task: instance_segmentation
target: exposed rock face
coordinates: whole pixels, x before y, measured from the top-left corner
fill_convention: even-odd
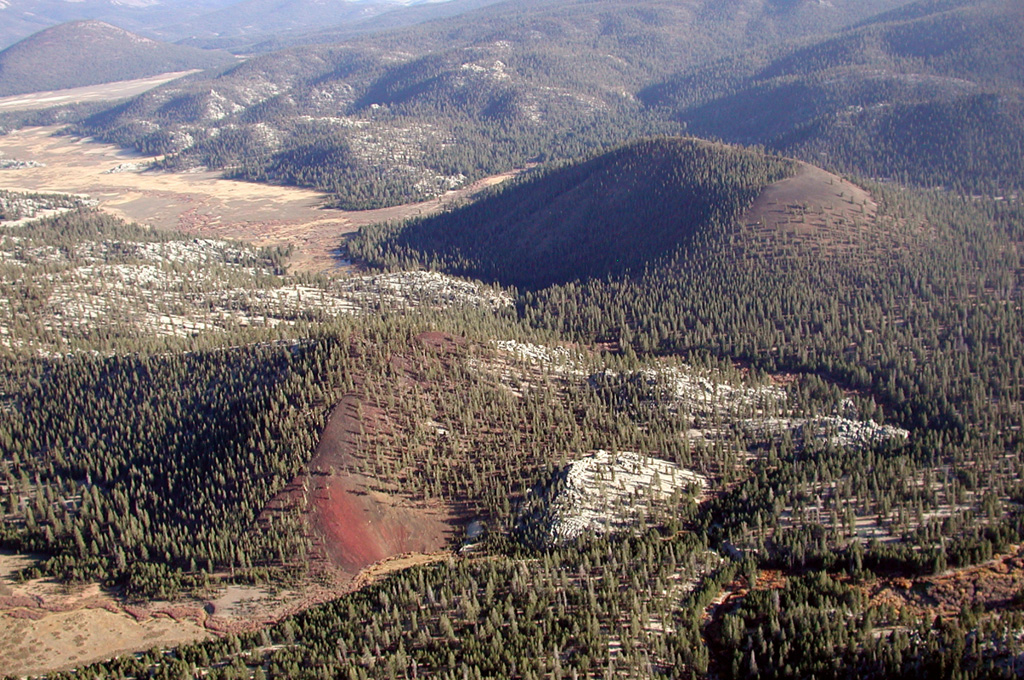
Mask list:
[[[664,408],[689,418],[692,426],[688,435],[690,439],[718,440],[731,438],[740,432],[759,444],[788,437],[800,448],[810,444],[859,449],[892,441],[905,441],[909,436],[908,430],[859,418],[856,406],[848,400],[838,405],[831,415],[812,415],[790,410],[787,393],[780,387],[768,384],[754,385],[727,382],[712,374],[682,367],[668,367],[657,369],[644,369],[630,373],[600,372],[590,376],[591,385],[599,389],[611,389],[633,395],[634,400],[649,407]]]
[[[88,200],[75,196],[55,194],[32,194],[7,191],[0,188],[0,227],[18,226],[14,223],[30,218],[44,216],[92,204]],[[0,169],[5,168],[8,160],[0,157]],[[19,163],[21,161],[10,161]]]
[[[707,481],[700,475],[671,463],[630,452],[613,453],[600,450],[569,465],[558,474],[548,493],[544,515],[547,523],[546,541],[553,544],[567,543],[588,532],[602,534],[630,529],[641,524],[647,515],[674,496],[680,497],[693,492],[699,493],[707,488]]]
[[[130,327],[140,334],[185,337],[201,332],[230,330],[237,327],[289,325],[341,314],[363,314],[379,309],[444,308],[461,305],[496,310],[513,304],[510,296],[498,290],[434,272],[402,272],[334,279],[306,285],[278,275],[273,264],[254,249],[226,241],[207,239],[175,239],[164,241],[88,240],[62,247],[27,239],[16,229],[28,219],[56,214],[89,204],[88,199],[17,194],[0,190],[0,264],[7,270],[0,278],[0,284],[30,283],[47,292],[35,312],[39,325],[69,338],[103,329],[116,333]],[[16,333],[16,309],[0,300],[0,347],[36,346],[43,353],[67,350],[38,335]]]
[[[446,306],[460,305],[498,309],[512,305],[513,301],[510,295],[477,283],[469,282],[437,272],[425,271],[409,271],[351,278],[342,282],[340,286],[355,304],[364,303],[368,305],[385,304],[408,304],[412,306]]]
[[[21,160],[9,158],[0,158],[0,169],[20,169],[40,167],[44,167],[44,164],[31,160]]]
[[[789,376],[759,378],[730,371],[656,361],[634,371],[594,370],[595,363],[584,352],[566,347],[552,347],[509,340],[492,343],[512,361],[478,361],[473,366],[501,379],[518,396],[525,394],[533,380],[553,378],[572,386],[586,384],[626,417],[642,420],[657,410],[678,420],[679,436],[695,447],[722,445],[732,447],[740,454],[758,458],[772,444],[792,442],[787,451],[829,448],[859,450],[890,443],[898,445],[910,438],[908,430],[863,418],[855,401],[848,398],[823,405],[817,413],[811,407],[794,405],[786,386]],[[645,522],[662,523],[687,493],[699,495],[710,483],[702,476],[672,463],[633,453],[611,453],[601,450],[575,461],[556,473],[545,490],[526,499],[520,526],[528,541],[550,545],[566,544],[587,533],[602,534],[643,528]]]
[[[774,418],[745,421],[744,428],[750,433],[760,437],[777,438],[789,433],[795,443],[821,443],[840,448],[861,449],[895,440],[904,441],[909,437],[909,431],[890,425],[882,425],[870,420],[858,420],[837,416],[823,416],[810,418]]]
[[[784,390],[774,385],[747,385],[728,382],[708,371],[702,371],[686,366],[669,366],[622,373],[607,370],[590,375],[590,384],[596,388],[638,389],[642,400],[652,404],[659,404],[674,412],[694,416],[728,416],[759,415],[768,410],[776,409],[788,399]]]

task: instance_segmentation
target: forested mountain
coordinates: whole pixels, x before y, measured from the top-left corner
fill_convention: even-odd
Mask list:
[[[99,21],[81,21],[64,24],[41,31],[0,52],[0,96],[61,89],[137,78],[169,72],[226,66],[235,60],[228,54],[163,43],[147,39]]]
[[[575,280],[644,272],[644,268],[669,259],[682,250],[699,250],[736,220],[766,186],[796,172],[794,162],[691,139],[659,139],[635,143],[581,164],[573,164],[477,202],[460,211],[447,213],[402,227],[392,239],[367,230],[348,246],[359,259],[392,263],[424,260],[461,275],[534,288]]]
[[[135,341],[128,356],[8,357],[0,435],[7,454],[5,545],[52,555],[34,570],[74,580],[97,575],[139,596],[186,591],[198,596],[226,582],[321,573],[323,538],[304,518],[325,508],[320,486],[310,481],[309,508],[277,492],[310,460],[313,435],[332,402],[344,406],[348,455],[340,470],[314,468],[310,475],[367,479],[362,495],[390,494],[413,507],[448,508],[489,528],[485,535],[459,541],[467,555],[409,570],[258,632],[108,662],[76,675],[236,677],[508,677],[642,675],[661,677],[1013,677],[1019,652],[1018,554],[998,556],[1023,540],[1020,421],[1024,412],[1021,307],[1023,218],[1017,203],[876,185],[858,187],[810,166],[753,150],[687,139],[655,138],[537,174],[472,205],[426,220],[368,230],[351,243],[352,252],[391,268],[427,265],[530,286],[511,307],[398,308],[296,328],[231,334],[229,350],[211,350],[211,334],[159,348]],[[538,542],[535,506],[566,485],[567,465],[596,450],[642,453],[707,477],[710,493],[675,493],[623,533],[585,532],[565,545]],[[624,255],[635,240],[635,259],[619,262],[585,246],[591,241]],[[554,264],[559,253],[569,261],[544,280],[531,269]],[[625,482],[615,475],[595,483],[599,491]],[[127,410],[130,414],[97,430],[92,424]],[[989,578],[966,590],[956,578]]]
[[[827,162],[845,171],[929,185],[945,185],[962,191],[996,193],[1018,189],[1023,176],[1019,140],[1024,138],[1024,84],[1018,64],[1024,59],[1024,14],[1013,2],[920,2],[873,19],[839,35],[769,58],[763,53],[731,57],[725,62],[676,76],[650,88],[640,96],[650,104],[671,107],[692,133],[745,143],[758,143],[817,162]]]
[[[1016,504],[998,523],[956,534],[969,526],[942,509],[894,543],[867,539],[855,517],[869,506],[880,518],[904,513],[919,479],[948,478],[957,465],[989,479],[991,497],[1018,498],[1019,483],[1000,460],[1019,467],[1021,448],[1018,424],[1024,408],[1024,381],[1016,358],[1024,332],[1020,326],[1022,217],[1018,205],[872,186],[869,194],[856,194],[836,181],[831,199],[807,192],[799,172],[769,185],[752,204],[735,183],[729,189],[739,204],[770,209],[729,219],[695,249],[683,241],[661,261],[622,275],[607,260],[608,276],[581,266],[578,280],[523,295],[519,310],[532,324],[564,333],[582,343],[605,342],[641,356],[660,354],[740,359],[770,372],[831,377],[849,394],[872,395],[880,410],[912,430],[909,446],[866,454],[799,454],[774,461],[774,447],[758,473],[708,507],[697,523],[732,545],[750,550],[762,567],[780,568],[790,575],[781,590],[750,577],[747,597],[716,624],[694,626],[710,640],[711,665],[728,677],[801,677],[814,672],[831,677],[899,677],[925,667],[938,677],[1001,677],[1014,674],[1013,666],[964,649],[980,633],[975,620],[919,628],[909,639],[895,633],[907,623],[868,606],[894,626],[890,634],[864,636],[863,598],[874,575],[938,572],[991,556],[1000,535],[1019,536],[1022,525]],[[688,193],[688,183],[726,168],[734,181],[744,177],[724,154],[691,154],[693,164],[664,190],[661,153],[679,143],[650,142],[522,183],[459,213],[365,232],[352,245],[355,252],[392,267],[419,263],[486,277],[541,285],[533,271],[547,266],[545,247],[525,248],[503,230],[503,211],[522,209],[520,225],[539,240],[558,243],[560,227],[586,251],[587,242],[606,238],[600,229],[582,236],[573,215],[610,210],[602,191],[582,192],[563,225],[537,219],[549,204],[557,210],[566,178],[615,164],[621,154],[642,149],[648,164],[634,164],[635,183],[620,174],[615,186],[636,187],[635,206],[648,206],[645,179],[662,202]],[[616,233],[633,234],[642,244],[649,215],[641,208],[630,218],[611,209]],[[825,576],[845,558],[858,586],[848,589]],[[860,217],[839,225],[825,208],[846,200]],[[676,659],[663,673],[705,672],[706,661]],[[838,504],[875,498],[843,519]],[[870,474],[878,496],[852,480]],[[827,623],[838,607],[850,626]],[[890,465],[903,470],[901,483],[888,475]],[[809,624],[817,632],[814,640],[798,632]],[[847,527],[841,539],[830,533],[839,523]],[[794,577],[808,569],[815,574],[805,581]],[[1003,610],[1000,626],[1016,616]]]
[[[406,222],[372,225],[337,245],[354,270],[333,276],[288,275],[287,252],[151,230],[100,214],[82,197],[0,191],[0,547],[23,556],[10,591],[44,577],[105,588],[119,604],[169,597],[220,639],[121,657],[47,678],[354,678],[1014,678],[1024,669],[1024,314],[1024,209],[1020,201],[1021,12],[1014,3],[955,0],[876,2],[530,0],[497,3],[438,22],[281,50],[167,85],[89,117],[76,129],[159,156],[158,169],[219,168],[238,178],[320,187],[347,208],[411,201],[513,166],[525,171],[470,202]],[[333,586],[331,600],[292,615],[259,618],[260,629],[227,633],[214,601],[225,589],[260,585],[271,599]],[[33,599],[0,593],[26,619]]]
[[[462,182],[538,160],[572,158],[644,134],[681,131],[681,125],[639,101],[635,95],[652,81],[684,67],[733,52],[848,24],[896,2],[779,5],[745,0],[742,8],[721,9],[719,3],[648,0],[643,3],[565,2],[501,3],[446,20],[327,45],[292,49],[257,57],[228,72],[165,86],[85,122],[82,131],[150,153],[169,153],[168,168],[201,165],[226,169],[239,178],[314,186],[336,194],[338,205],[355,208],[407,201],[437,193]]]

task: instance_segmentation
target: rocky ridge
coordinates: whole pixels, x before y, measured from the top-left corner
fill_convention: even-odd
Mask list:
[[[556,475],[547,499],[546,538],[550,544],[566,544],[587,533],[603,534],[626,530],[642,525],[649,514],[673,500],[681,501],[689,494],[698,495],[707,489],[709,483],[705,477],[672,463],[631,452],[613,452],[599,450],[570,464]]]
[[[406,272],[304,281],[281,275],[272,259],[253,248],[223,240],[174,238],[149,242],[114,239],[89,240],[70,245],[52,245],[27,238],[17,222],[0,223],[0,285],[6,294],[0,297],[0,345],[11,348],[32,347],[45,354],[75,350],[75,339],[102,333],[136,336],[189,336],[204,332],[225,332],[244,327],[292,326],[342,314],[361,314],[384,308],[440,308],[461,305],[497,309],[513,303],[507,294],[435,272]]]

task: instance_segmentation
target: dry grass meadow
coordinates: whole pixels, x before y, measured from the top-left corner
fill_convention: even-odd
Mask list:
[[[331,272],[341,264],[335,252],[345,235],[364,225],[428,214],[513,176],[515,172],[489,177],[429,201],[375,210],[352,212],[323,208],[324,194],[310,190],[221,179],[219,171],[172,173],[144,169],[155,159],[95,141],[59,135],[57,126],[16,130],[0,138],[0,157],[40,164],[33,167],[0,169],[0,188],[15,191],[50,192],[87,195],[98,202],[102,210],[131,221],[161,229],[174,229],[204,237],[241,240],[260,246],[293,246],[292,271]]]

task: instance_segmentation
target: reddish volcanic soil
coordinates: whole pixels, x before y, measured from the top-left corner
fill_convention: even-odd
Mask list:
[[[306,468],[270,506],[277,507],[292,505],[305,491],[308,502],[307,519],[319,556],[345,575],[353,578],[366,567],[397,556],[413,553],[426,554],[445,550],[456,530],[454,514],[443,505],[427,505],[399,494],[383,493],[379,482],[355,471],[360,431],[360,403],[357,394],[348,394],[335,408],[328,421],[313,459]],[[375,413],[364,405],[362,409],[362,426],[367,429],[372,429]]]
[[[393,504],[390,499],[382,494],[360,491],[352,478],[328,478],[327,484],[314,495],[313,524],[324,540],[324,547],[331,562],[345,571],[354,575],[367,566],[390,557],[408,553],[433,553],[445,547],[451,528],[440,515],[417,509]]]

